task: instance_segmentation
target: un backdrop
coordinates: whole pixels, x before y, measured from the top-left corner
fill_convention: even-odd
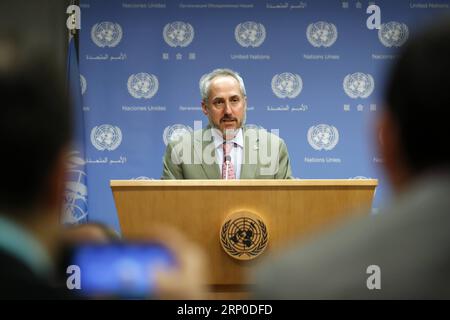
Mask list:
[[[162,159],[167,141],[188,130],[193,130],[195,120],[208,124],[200,109],[199,80],[203,74],[219,67],[232,68],[241,74],[246,84],[248,99],[247,123],[260,126],[268,130],[277,129],[288,145],[294,176],[298,178],[330,178],[345,179],[378,178],[380,183],[374,202],[374,211],[387,200],[389,192],[379,167],[382,160],[373,147],[373,121],[380,110],[380,101],[386,68],[396,58],[397,50],[407,41],[413,31],[425,22],[449,11],[449,1],[333,1],[327,0],[283,1],[154,1],[82,0],[80,4],[82,11],[80,38],[80,79],[82,87],[86,149],[87,182],[89,195],[89,220],[102,221],[120,230],[109,182],[110,179],[159,179],[162,171]],[[381,30],[368,30],[366,9],[371,3],[381,7]]]

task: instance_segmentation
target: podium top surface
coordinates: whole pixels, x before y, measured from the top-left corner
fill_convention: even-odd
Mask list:
[[[186,187],[190,186],[203,187],[240,187],[265,187],[269,186],[274,187],[307,187],[311,186],[342,187],[350,187],[354,186],[365,187],[375,187],[379,184],[377,179],[303,179],[281,180],[271,180],[256,179],[252,180],[111,180],[110,185],[112,188],[117,187]]]

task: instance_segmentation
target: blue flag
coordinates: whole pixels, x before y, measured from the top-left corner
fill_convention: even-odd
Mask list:
[[[66,182],[65,199],[65,203],[62,220],[66,224],[78,224],[88,221],[88,206],[87,177],[85,157],[84,120],[82,97],[82,90],[84,91],[86,87],[86,82],[79,72],[77,53],[75,45],[75,39],[71,36],[69,42],[67,65],[67,76],[68,90],[71,97],[73,111],[74,125],[75,131],[73,137],[72,147],[70,153],[68,182]]]

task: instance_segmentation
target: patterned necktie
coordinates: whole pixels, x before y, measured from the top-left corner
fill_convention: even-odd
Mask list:
[[[224,159],[222,167],[222,179],[236,179],[235,177],[235,173],[233,163],[231,162],[231,158],[230,154],[232,149],[234,145],[234,143],[228,143],[224,142],[223,145],[223,149]]]

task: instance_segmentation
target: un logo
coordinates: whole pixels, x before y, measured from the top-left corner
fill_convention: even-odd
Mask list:
[[[220,242],[225,252],[233,258],[240,260],[249,260],[258,257],[266,248],[268,244],[269,236],[266,225],[261,217],[250,212],[243,211],[235,213],[228,217],[226,221],[222,225],[220,232]]]
[[[378,36],[381,43],[386,47],[399,47],[403,45],[407,40],[409,35],[409,31],[407,26],[403,23],[395,22],[392,21],[381,25],[381,26],[378,32]]]
[[[153,97],[157,92],[159,87],[159,83],[158,79],[155,75],[146,73],[136,73],[138,74],[133,74],[128,78],[127,86],[129,94],[135,98],[140,99],[140,98],[149,99]]]
[[[193,41],[194,35],[194,30],[191,24],[180,21],[170,23],[166,24],[163,30],[163,36],[165,41],[169,46],[174,47],[185,47],[189,45]]]
[[[334,44],[337,39],[338,34],[336,26],[334,24],[322,21],[312,23],[308,25],[306,33],[307,38],[311,45],[315,47],[329,47]]]
[[[264,42],[266,35],[265,27],[262,24],[251,21],[249,21],[238,24],[235,29],[235,38],[238,43],[243,47],[258,47]]]
[[[114,47],[118,45],[122,38],[123,33],[120,25],[116,23],[108,22],[102,22],[94,25],[91,30],[91,38],[94,43],[98,46],[103,48],[104,47]]]
[[[87,211],[87,187],[85,183],[86,174],[83,169],[85,162],[79,155],[79,151],[73,151],[69,153],[68,168],[68,172],[69,176],[65,186],[63,216],[63,223],[75,224],[86,221],[88,212]]]
[[[313,149],[318,150],[331,150],[337,145],[339,138],[339,134],[337,129],[333,126],[328,125],[324,124],[320,124],[315,126],[310,127],[307,134],[307,138],[309,143]]]
[[[298,96],[302,90],[303,84],[301,77],[297,74],[286,72],[281,74],[276,74],[272,79],[271,85],[273,93],[279,98],[294,98]]]
[[[166,146],[168,143],[178,141],[185,134],[194,132],[192,131],[194,130],[190,127],[182,124],[176,124],[171,126],[167,126],[164,130],[163,135],[163,140]]]
[[[86,91],[87,87],[87,82],[84,76],[80,74],[80,80],[81,94],[84,95]]]
[[[366,98],[371,95],[374,89],[374,81],[373,77],[369,74],[362,73],[358,71],[357,73],[349,74],[345,77],[343,83],[343,87],[345,92],[349,97],[354,99],[359,98]]]
[[[122,138],[122,133],[119,127],[105,124],[99,126],[95,126],[91,131],[91,135],[90,136],[92,145],[98,150],[102,151],[106,150],[111,151],[115,150],[121,144]]]

